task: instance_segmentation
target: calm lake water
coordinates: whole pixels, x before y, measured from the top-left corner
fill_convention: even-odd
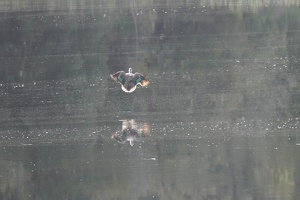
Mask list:
[[[14,0],[0,2],[0,162],[0,199],[27,200],[78,199],[145,200],[149,199],[250,200],[297,200],[300,195],[300,136],[299,132],[300,108],[300,4],[298,0],[238,1],[173,1],[169,0],[143,1],[91,1],[50,1]],[[108,76],[120,70],[126,71],[130,68],[145,75],[150,81],[148,88],[138,88],[132,93],[124,93],[119,85]]]

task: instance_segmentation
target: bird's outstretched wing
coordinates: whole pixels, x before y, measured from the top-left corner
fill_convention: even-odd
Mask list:
[[[125,82],[125,72],[123,71],[119,71],[113,74],[110,74],[111,78],[116,82],[122,84],[126,83]]]
[[[149,84],[149,80],[147,79],[141,74],[137,72],[138,73],[135,73],[134,77],[136,85],[137,84],[139,84],[144,87],[148,85]]]

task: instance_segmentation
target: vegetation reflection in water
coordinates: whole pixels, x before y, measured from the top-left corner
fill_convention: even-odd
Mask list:
[[[0,159],[0,198],[5,199],[203,199],[295,199],[299,197],[300,168],[299,147],[299,74],[300,12],[298,0],[272,1],[141,1],[77,1],[59,2],[25,1],[0,1],[1,18],[0,23],[0,81],[1,115],[0,140],[1,144]],[[130,94],[120,93],[120,88],[111,81],[109,74],[130,68],[147,75],[151,82],[149,87]],[[128,123],[137,124],[137,129],[143,129],[143,124],[151,133],[145,139],[133,146],[119,144],[110,138],[114,132],[126,130]],[[122,118],[127,125],[120,128]]]
[[[267,199],[294,199],[299,195],[297,182],[299,181],[299,147],[295,143],[295,138],[277,137],[263,138],[247,137],[241,138],[233,137],[229,139],[211,138],[197,139],[168,139],[158,140],[153,143],[149,137],[140,145],[119,145],[113,141],[93,144],[31,146],[23,147],[4,147],[0,153],[1,165],[1,195],[7,199],[12,196],[16,199],[54,199],[61,198],[84,199],[137,199],[141,198],[172,199],[242,199],[246,198]],[[21,185],[23,189],[18,189]]]

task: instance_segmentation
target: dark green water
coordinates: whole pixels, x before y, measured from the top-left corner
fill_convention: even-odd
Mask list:
[[[203,200],[276,199],[298,199],[300,195],[300,137],[299,133],[300,103],[299,83],[300,79],[300,9],[298,1],[262,1],[258,2],[240,1],[175,1],[79,1],[57,2],[19,1],[0,1],[0,199],[126,199],[130,200],[163,199],[199,199]],[[108,75],[122,69],[127,71],[129,67],[144,74],[150,81],[148,88],[140,88],[129,94],[123,92],[118,84],[112,81]],[[125,141],[124,145],[112,139],[112,135],[117,132],[121,138],[127,136],[134,142]],[[131,132],[124,132],[128,119],[132,123]]]

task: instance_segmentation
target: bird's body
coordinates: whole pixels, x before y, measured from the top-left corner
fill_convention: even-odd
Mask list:
[[[143,87],[148,85],[149,84],[149,80],[148,80],[141,74],[137,72],[133,74],[132,72],[132,68],[129,68],[128,73],[126,73],[123,71],[119,71],[115,73],[110,75],[112,79],[116,82],[121,84],[121,87],[124,92],[129,93],[133,92],[136,89],[137,85],[141,85]]]

